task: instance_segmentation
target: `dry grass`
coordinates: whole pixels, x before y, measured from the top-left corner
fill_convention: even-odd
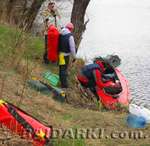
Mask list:
[[[4,58],[0,58],[1,62],[0,73],[0,84],[1,98],[14,104],[21,108],[30,114],[34,116],[42,122],[48,125],[51,125],[56,128],[102,128],[106,129],[107,136],[111,134],[110,133],[118,131],[118,132],[125,131],[130,131],[133,129],[129,129],[126,124],[126,117],[128,113],[124,112],[114,112],[102,110],[101,106],[95,108],[96,103],[83,98],[77,88],[75,88],[75,79],[73,75],[76,73],[76,68],[72,68],[71,76],[70,80],[71,84],[71,88],[67,91],[69,104],[67,103],[60,103],[53,100],[51,94],[50,96],[44,95],[31,89],[25,84],[26,80],[34,76],[41,78],[41,74],[45,71],[50,69],[51,71],[58,72],[58,68],[50,65],[46,66],[41,63],[41,57],[38,57],[42,54],[37,54],[33,58],[27,57],[23,57],[18,54],[16,60],[15,58],[13,62],[11,55]],[[136,140],[132,139],[116,139],[108,138],[110,139],[102,138],[104,139],[86,140],[87,146],[144,146],[148,146],[149,142],[149,138]],[[14,136],[9,132],[5,129],[0,129],[0,137],[5,136],[1,138],[6,139],[10,135],[12,141],[7,141],[6,145],[13,144],[14,142],[14,146],[21,145],[29,145],[28,142],[18,137]],[[146,128],[141,131],[149,134],[150,128],[148,125]],[[62,144],[62,146],[74,146],[71,144]],[[27,47],[24,43],[23,49],[22,47],[21,50],[25,51],[27,50],[23,50]],[[20,50],[20,46],[16,48]],[[33,50],[33,57],[35,52]],[[5,131],[8,133],[5,135]],[[54,146],[60,146],[59,144]],[[29,52],[32,53],[31,49]]]
[[[84,104],[80,102],[79,106],[72,105],[64,103],[59,103],[55,101],[50,97],[52,96],[47,96],[37,92],[27,87],[25,90],[23,97],[20,96],[20,92],[23,86],[22,78],[20,74],[12,73],[11,75],[7,76],[6,83],[4,88],[3,95],[4,99],[18,106],[27,112],[36,117],[42,122],[48,125],[53,125],[53,127],[58,128],[105,128],[107,132],[107,134],[109,134],[113,131],[130,131],[132,130],[128,128],[126,124],[126,119],[127,113],[120,112],[102,111],[88,109],[87,106],[83,107],[80,106]],[[133,138],[132,140],[126,139],[110,139],[108,140],[104,138],[105,139],[97,140],[87,140],[87,144],[90,146],[100,146],[98,145],[111,146],[115,145],[118,146],[128,146],[131,144],[136,146],[140,144],[140,146],[144,143],[149,145],[149,139],[134,140]],[[148,133],[149,133],[149,127],[148,127],[143,130],[143,132]],[[40,66],[38,70],[42,70]],[[36,67],[35,74],[36,74],[37,69]],[[20,104],[20,98],[22,99]],[[78,102],[76,103],[79,103],[79,99]],[[76,93],[73,94],[76,95]],[[87,105],[86,102],[85,105]],[[34,70],[33,73],[34,75]]]
[[[32,146],[32,143],[29,141],[25,141],[27,140],[22,139],[18,136],[14,134],[11,133],[11,130],[10,132],[7,128],[6,130],[3,126],[3,128],[0,128],[0,145],[3,146],[21,146],[19,145],[24,146]]]

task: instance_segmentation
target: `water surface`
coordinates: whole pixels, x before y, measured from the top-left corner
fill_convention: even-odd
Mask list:
[[[119,55],[122,60],[122,64],[120,67],[122,71],[129,81],[132,97],[136,103],[150,105],[150,1],[148,0],[92,0],[88,9],[87,14],[90,19],[90,21],[87,27],[87,30],[84,35],[84,38],[80,47],[79,55],[87,58],[91,58],[91,56],[101,55],[103,56],[114,53]]]

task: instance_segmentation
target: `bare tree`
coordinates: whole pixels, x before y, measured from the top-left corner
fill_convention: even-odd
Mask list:
[[[27,6],[27,2],[30,0],[0,0],[1,3],[0,8],[0,17],[1,21],[3,21],[13,25],[18,25],[25,30],[28,31],[31,29],[36,16],[42,4],[45,0],[32,0],[32,2],[30,6]],[[78,47],[81,41],[83,32],[85,31],[87,22],[84,20],[87,7],[90,1],[91,0],[74,0],[72,12],[71,20],[74,25],[75,25],[75,29],[74,33],[75,37],[75,41]],[[62,1],[63,3],[63,0]]]
[[[0,8],[0,20],[8,23],[12,25],[17,25],[21,27],[22,28],[23,26],[25,30],[30,30],[31,27],[40,7],[41,7],[41,4],[46,0],[32,0],[32,2],[30,6],[27,4],[29,0],[0,0],[1,3]]]
[[[74,0],[73,8],[72,12],[71,21],[74,25],[75,26],[74,37],[75,35],[75,40],[77,47],[78,47],[82,39],[82,35],[85,30],[86,30],[86,26],[89,20],[88,19],[85,23],[85,16],[86,10],[90,1],[91,0]]]

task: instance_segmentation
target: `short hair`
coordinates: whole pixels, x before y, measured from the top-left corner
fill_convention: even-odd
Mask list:
[[[56,3],[54,2],[49,2],[48,6],[49,5],[52,5]]]

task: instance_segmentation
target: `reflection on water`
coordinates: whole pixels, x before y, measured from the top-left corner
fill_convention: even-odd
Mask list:
[[[90,23],[88,24],[86,33],[84,34],[84,38],[79,51],[79,55],[89,58],[92,56],[96,56],[97,54],[106,56],[105,55],[114,53],[119,55],[122,59],[122,63],[121,67],[122,71],[126,76],[129,81],[131,90],[132,98],[134,98],[134,101],[142,103],[142,104],[147,103],[148,100],[150,105],[150,44],[150,0],[93,0],[90,5],[87,13],[90,19]]]

